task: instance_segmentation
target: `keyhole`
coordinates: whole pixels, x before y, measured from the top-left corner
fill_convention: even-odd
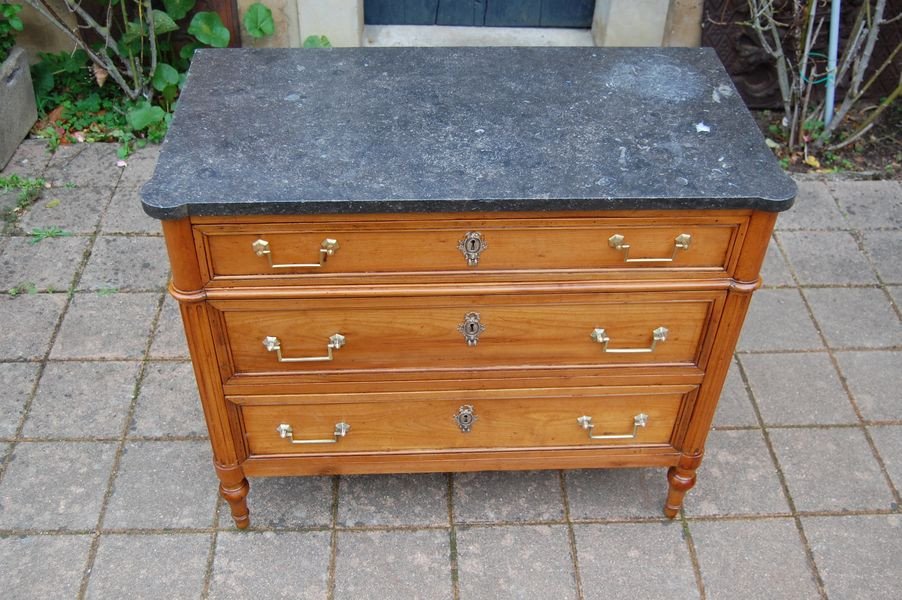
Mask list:
[[[469,426],[472,424],[473,420],[472,414],[468,413],[462,413],[459,417],[459,423],[463,426]]]
[[[467,334],[474,335],[478,333],[479,327],[478,323],[474,322],[468,322],[465,327]]]
[[[466,245],[467,251],[472,252],[477,252],[480,248],[481,243],[479,239],[471,238],[466,241]]]

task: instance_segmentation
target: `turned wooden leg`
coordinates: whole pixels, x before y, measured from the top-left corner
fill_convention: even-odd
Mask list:
[[[220,480],[219,492],[223,499],[228,502],[233,520],[237,528],[245,529],[250,525],[249,512],[246,500],[249,490],[249,483],[240,467],[235,466],[229,467],[222,467],[217,465],[216,470]]]
[[[701,461],[701,455],[690,456],[684,455],[681,458],[677,466],[672,467],[668,470],[667,477],[669,486],[668,493],[664,508],[664,514],[669,518],[674,518],[682,507],[684,496],[696,483],[696,470]]]

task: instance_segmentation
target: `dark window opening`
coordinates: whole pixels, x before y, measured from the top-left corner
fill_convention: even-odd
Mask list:
[[[367,25],[432,25],[455,26],[590,28],[596,0],[364,0],[364,20]]]

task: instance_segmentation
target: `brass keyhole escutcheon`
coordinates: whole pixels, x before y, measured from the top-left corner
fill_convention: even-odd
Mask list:
[[[475,413],[473,405],[462,405],[453,417],[462,433],[469,433],[473,425],[478,418]]]
[[[464,322],[458,325],[458,330],[464,337],[468,346],[477,346],[479,335],[485,330],[486,326],[481,323],[479,313],[473,312],[465,314]]]
[[[477,266],[480,254],[487,248],[487,244],[480,232],[468,232],[463,239],[459,240],[458,244],[458,248],[467,260],[468,266]]]

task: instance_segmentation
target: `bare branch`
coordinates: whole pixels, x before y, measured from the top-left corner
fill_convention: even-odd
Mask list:
[[[112,58],[104,52],[98,54],[84,42],[76,30],[70,28],[45,0],[23,0],[52,24],[59,29],[79,48],[86,52],[93,62],[106,69],[114,80],[131,99],[136,99],[140,91],[130,87],[123,77]]]

